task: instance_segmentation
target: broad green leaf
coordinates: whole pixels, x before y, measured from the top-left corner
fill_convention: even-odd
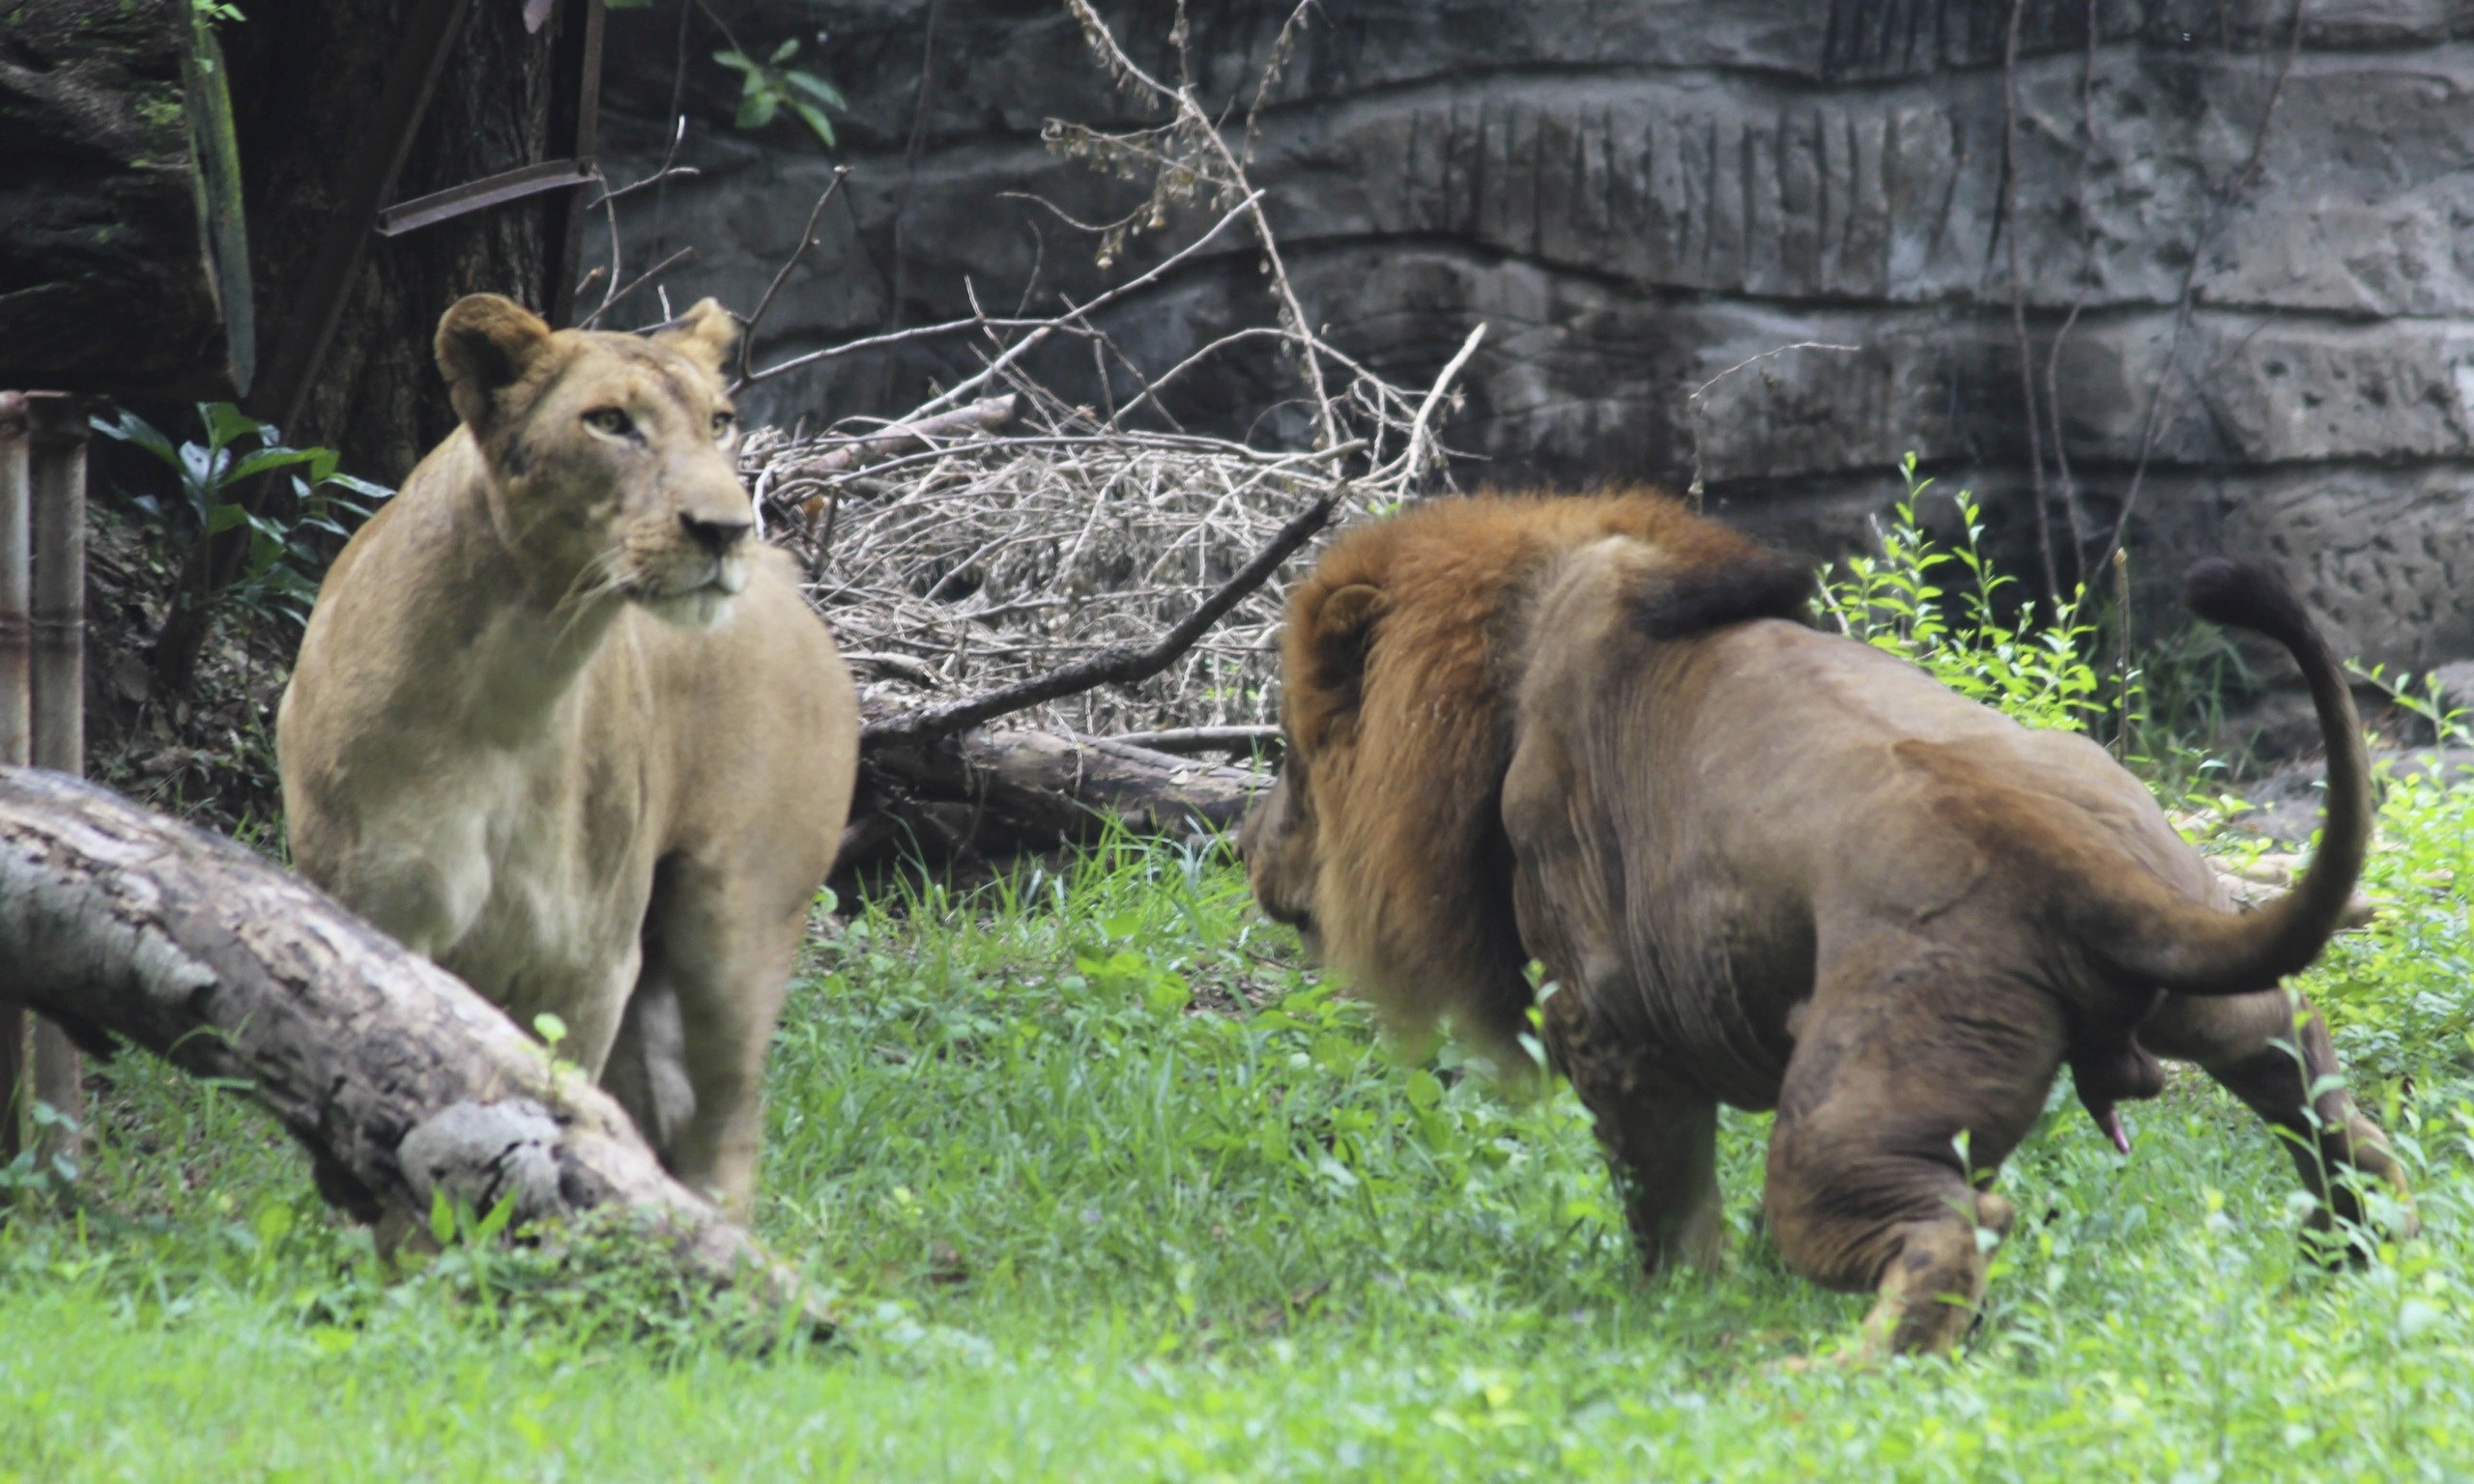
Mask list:
[[[831,108],[847,110],[847,101],[842,94],[830,84],[807,71],[793,69],[783,73],[786,81],[812,95],[821,103]]]
[[[323,452],[331,461],[333,456],[331,451],[318,449],[300,450],[277,446],[262,449],[240,458],[227,469],[222,477],[225,483],[233,483],[271,471],[314,463]]]
[[[816,105],[799,99],[788,99],[790,105],[820,138],[827,147],[835,144],[835,136],[829,120]]]
[[[207,428],[214,447],[222,447],[243,437],[255,437],[267,443],[275,442],[275,431],[272,425],[259,422],[229,402],[199,404],[200,416]]]
[[[166,437],[136,414],[122,410],[119,423],[108,423],[100,417],[90,418],[90,425],[95,431],[144,449],[177,471],[182,470],[182,455]]]

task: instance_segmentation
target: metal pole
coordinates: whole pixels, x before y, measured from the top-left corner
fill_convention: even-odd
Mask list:
[[[32,415],[32,623],[33,760],[36,766],[84,776],[85,502],[88,429],[87,398],[70,394],[39,394],[26,398]],[[56,1026],[39,1019],[32,1038],[33,1096],[81,1127],[84,1118],[81,1059],[75,1047]],[[75,1137],[37,1130],[38,1155],[43,1157],[75,1151]]]
[[[17,391],[0,392],[0,764],[22,765],[30,758],[30,551],[29,544],[30,457],[25,397]],[[27,1018],[22,1009],[5,1000],[9,986],[0,976],[0,1165],[14,1159],[23,1147],[24,1081],[27,1047]]]

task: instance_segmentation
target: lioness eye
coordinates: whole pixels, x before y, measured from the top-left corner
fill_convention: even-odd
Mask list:
[[[712,434],[718,440],[728,437],[734,425],[735,419],[734,413],[726,410],[714,412],[712,418]]]
[[[616,437],[623,437],[633,431],[633,424],[626,412],[614,408],[604,408],[587,414],[585,419],[590,426],[602,433]]]

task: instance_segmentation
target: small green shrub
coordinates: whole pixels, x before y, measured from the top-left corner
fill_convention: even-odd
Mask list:
[[[280,615],[304,625],[328,555],[373,507],[392,491],[340,472],[334,449],[289,447],[273,425],[261,422],[227,402],[197,406],[205,440],[178,444],[136,414],[123,410],[116,420],[90,419],[95,432],[144,450],[167,467],[177,478],[179,499],[167,500],[144,493],[131,497],[131,504],[159,526],[186,554],[185,568],[202,572],[207,544],[225,531],[247,528],[248,558],[237,573],[217,584],[192,578],[186,585],[203,587],[208,610],[239,608],[261,619]],[[288,471],[292,499],[287,513],[259,513],[236,498],[248,480]]]
[[[1952,496],[1965,534],[1955,547],[1937,542],[1919,524],[1915,509],[1937,481],[1917,476],[1915,454],[1909,453],[1900,467],[1907,488],[1882,536],[1883,552],[1823,569],[1821,611],[1841,632],[1912,661],[1964,696],[1998,707],[2028,726],[2093,733],[2108,717],[2094,653],[2095,626],[2084,618],[2085,589],[2059,604],[2050,621],[2037,622],[2033,599],[2002,594],[2016,580],[1996,572],[1981,548],[1981,508],[1966,490]]]

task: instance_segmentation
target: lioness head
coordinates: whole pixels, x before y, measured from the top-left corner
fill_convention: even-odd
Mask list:
[[[614,591],[677,622],[702,626],[716,619],[747,583],[753,506],[734,471],[737,421],[719,372],[738,334],[733,317],[710,298],[696,304],[675,327],[650,336],[550,328],[541,319],[499,295],[473,295],[456,301],[441,320],[434,350],[457,412],[487,468],[491,518],[508,548],[572,599]]]

